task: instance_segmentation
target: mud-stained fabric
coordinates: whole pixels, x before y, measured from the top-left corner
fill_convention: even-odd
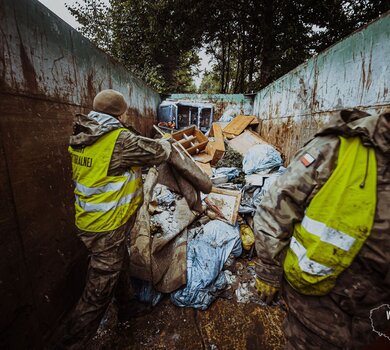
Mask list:
[[[285,282],[282,291],[288,305],[290,319],[299,321],[287,322],[286,332],[290,348],[298,349],[309,348],[322,348],[359,349],[372,342],[376,336],[371,327],[370,310],[385,303],[390,303],[390,123],[390,113],[379,116],[367,116],[355,111],[342,111],[333,125],[326,128],[299,151],[284,175],[280,176],[258,207],[255,218],[256,249],[261,261],[255,266],[258,277],[274,286],[279,286],[283,275],[282,266],[286,247],[289,245],[295,223],[301,221],[308,204],[336,168],[339,144],[338,135],[346,137],[359,136],[364,144],[375,148],[377,164],[377,201],[374,222],[370,235],[350,267],[343,272],[337,280],[335,288],[327,295],[319,297],[302,295],[294,290]],[[300,158],[308,152],[315,160],[311,165],[305,166]],[[323,342],[319,347],[315,342]]]
[[[155,169],[150,169],[145,181],[144,192],[144,202],[137,215],[136,223],[132,229],[130,241],[130,250],[131,254],[130,263],[130,273],[134,277],[152,282],[156,290],[165,293],[169,293],[183,286],[186,282],[187,264],[187,232],[186,228],[196,217],[190,209],[185,198],[177,199],[175,205],[175,209],[172,220],[174,223],[167,222],[157,214],[154,219],[161,227],[162,233],[152,235],[150,227],[150,215],[148,211],[149,205],[157,180],[160,176]]]

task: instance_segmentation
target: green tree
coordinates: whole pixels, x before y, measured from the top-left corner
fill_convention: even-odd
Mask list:
[[[215,71],[209,71],[205,70],[198,91],[198,93],[205,93],[209,94],[218,93],[221,91],[220,84],[220,82],[217,75]]]
[[[81,0],[68,8],[81,25],[81,32],[103,49],[122,62],[131,70],[159,91],[172,92],[189,92],[195,89],[192,78],[199,63],[198,51],[202,46],[213,59],[212,69],[205,73],[200,90],[227,93],[249,92],[258,90],[324,49],[380,15],[390,8],[389,0],[250,0],[111,0],[109,8],[100,0]]]
[[[153,87],[161,91],[187,91],[190,87],[194,88],[192,81],[192,73],[199,61],[196,49],[201,47],[203,30],[201,23],[202,1],[168,0],[111,0],[109,7],[100,1],[90,0],[82,0],[67,8],[81,25],[81,32],[90,39],[98,46],[120,61],[128,68]]]
[[[215,0],[212,4],[213,9],[210,23],[206,29],[205,42],[208,53],[213,56],[216,63],[213,70],[219,76],[220,86],[220,92],[225,93],[255,91],[268,84],[325,48],[331,45],[389,9],[389,0],[357,0],[353,1],[339,0],[269,0]]]

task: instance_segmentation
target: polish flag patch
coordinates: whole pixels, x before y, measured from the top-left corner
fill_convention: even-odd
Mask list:
[[[305,153],[300,159],[300,160],[305,167],[307,167],[311,165],[315,160],[315,158],[311,155],[309,153]]]

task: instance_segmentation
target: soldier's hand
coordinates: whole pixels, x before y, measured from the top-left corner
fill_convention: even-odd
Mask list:
[[[258,278],[256,278],[256,288],[260,297],[260,299],[268,305],[273,301],[276,295],[279,290],[279,288],[270,285],[262,281]]]

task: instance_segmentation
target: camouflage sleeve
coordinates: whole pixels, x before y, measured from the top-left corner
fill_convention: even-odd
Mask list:
[[[269,284],[278,287],[283,273],[282,265],[284,257],[285,249],[289,244],[293,231],[294,224],[302,220],[305,209],[313,197],[329,177],[336,165],[339,145],[339,138],[332,136],[316,137],[297,153],[284,174],[275,181],[257,208],[254,218],[254,226],[256,251],[259,258],[255,267],[257,275],[260,279]],[[310,165],[305,166],[301,159],[307,153],[315,159]]]
[[[159,140],[155,140],[133,134],[133,133],[124,131],[119,136],[117,140],[111,161],[110,170],[119,168],[122,169],[127,169],[132,166],[150,166],[157,165],[167,160],[170,154],[171,146],[169,141],[161,139]]]

